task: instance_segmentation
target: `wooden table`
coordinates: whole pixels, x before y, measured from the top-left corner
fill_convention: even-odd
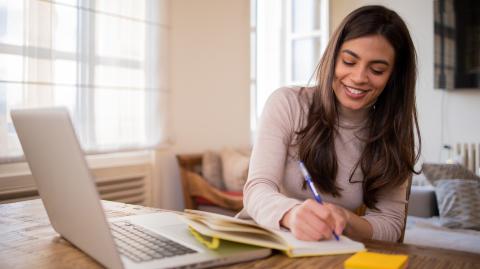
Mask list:
[[[0,204],[0,268],[101,268],[99,264],[77,249],[57,234],[50,225],[41,200],[38,199],[8,204]],[[480,268],[480,255],[472,253],[395,243],[390,243],[370,240],[364,242],[369,251],[388,253],[399,253],[409,255],[409,268]],[[281,254],[275,254],[265,259],[223,267],[224,268],[343,268],[343,261],[351,255],[341,255],[305,258],[288,258]],[[122,216],[143,214],[161,211],[157,209],[114,202],[103,201],[103,205],[109,218]]]

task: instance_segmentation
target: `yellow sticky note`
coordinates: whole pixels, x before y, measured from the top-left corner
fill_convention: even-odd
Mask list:
[[[386,254],[370,252],[359,252],[347,259],[344,263],[344,268],[347,269],[399,269],[406,268],[408,257],[407,255]]]

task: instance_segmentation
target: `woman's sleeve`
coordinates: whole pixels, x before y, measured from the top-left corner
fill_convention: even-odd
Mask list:
[[[261,117],[257,132],[257,137],[253,149],[249,169],[248,179],[244,187],[244,208],[250,217],[260,224],[271,228],[280,229],[280,221],[285,213],[294,206],[301,203],[299,200],[287,197],[280,193],[280,185],[283,179],[288,149],[289,145],[294,133],[295,119],[294,112],[298,106],[297,95],[290,89],[283,88],[274,92],[267,101]]]
[[[407,199],[407,191],[409,180],[406,180],[405,183],[391,190],[385,191],[380,193],[377,205],[378,210],[367,209],[364,218],[372,225],[373,231],[372,239],[395,242],[400,238],[403,228],[404,230]]]

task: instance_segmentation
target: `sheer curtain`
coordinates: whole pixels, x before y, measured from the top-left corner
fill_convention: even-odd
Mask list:
[[[166,1],[144,0],[60,0],[54,1],[40,0],[0,1],[0,163],[21,160],[23,155],[9,113],[14,108],[64,106],[69,109],[78,136],[85,151],[89,153],[110,152],[150,148],[165,142],[167,138],[166,129],[166,100],[169,94],[166,78],[168,21],[166,17]]]

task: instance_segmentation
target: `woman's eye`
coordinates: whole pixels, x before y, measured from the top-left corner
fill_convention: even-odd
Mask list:
[[[350,62],[345,60],[342,60],[345,65],[349,65],[350,66],[354,65],[354,62]]]
[[[385,72],[382,70],[378,70],[372,69],[372,72],[376,75],[381,75]]]

